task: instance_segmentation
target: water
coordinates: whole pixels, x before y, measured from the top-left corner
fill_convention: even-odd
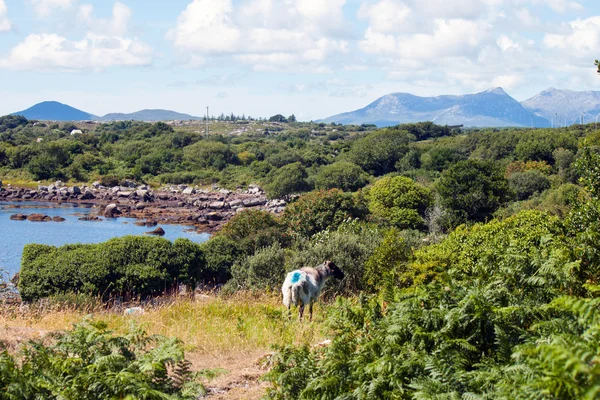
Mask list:
[[[96,210],[89,205],[66,203],[59,205],[51,203],[33,202],[0,202],[0,269],[12,276],[20,270],[20,263],[23,247],[29,243],[47,244],[57,246],[76,243],[99,243],[115,237],[130,235],[141,235],[156,228],[134,225],[135,219],[126,218],[108,219],[101,221],[81,221],[77,219]],[[199,234],[189,230],[190,226],[168,225],[160,225],[167,233],[162,237],[172,241],[178,238],[186,238],[199,243],[208,240],[210,234]],[[10,216],[17,213],[26,214],[40,213],[51,217],[58,216],[65,218],[65,222],[46,222],[18,221],[10,220]]]

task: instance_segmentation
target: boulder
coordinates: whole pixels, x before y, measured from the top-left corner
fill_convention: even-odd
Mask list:
[[[197,193],[195,189],[191,187],[187,187],[181,192],[185,195],[189,195]]]
[[[148,227],[152,227],[157,225],[157,222],[152,220],[147,220],[145,223],[146,226]]]
[[[142,202],[138,202],[135,206],[135,207],[137,210],[141,210],[145,209],[146,205]]]
[[[243,200],[243,205],[246,207],[252,207],[259,206],[263,205],[267,203],[267,200],[265,199],[247,199]]]
[[[89,216],[86,216],[78,218],[78,220],[83,221],[102,221],[102,219],[97,216],[93,216],[87,215]]]
[[[146,226],[146,222],[144,221],[137,221],[133,223],[135,224],[133,225],[140,226]]]
[[[149,232],[146,232],[146,234],[153,235],[157,235],[162,236],[166,233],[165,232],[161,227],[157,227],[157,228]]]
[[[27,215],[23,214],[14,214],[10,216],[10,220],[13,220],[22,221],[27,219]]]
[[[229,206],[232,208],[238,208],[243,206],[243,204],[242,200],[238,199],[237,199],[229,202]]]
[[[81,198],[83,200],[90,200],[95,198],[95,196],[91,190],[87,189],[83,194]]]
[[[118,215],[122,214],[120,210],[118,209],[116,204],[112,203],[112,204],[107,205],[104,211],[103,215],[108,218],[114,218]]]
[[[65,221],[65,218],[59,216],[55,216],[51,219],[55,222],[61,222]]]
[[[27,220],[37,222],[44,222],[52,220],[51,217],[47,216],[48,215],[34,213],[34,214],[29,215],[27,218]]]
[[[117,191],[117,196],[123,198],[127,198],[131,196],[132,194],[132,192],[130,191],[119,191],[118,193]]]
[[[100,188],[101,185],[102,187],[101,182],[97,181],[93,182],[91,185],[92,187],[97,189]]]
[[[208,208],[212,209],[216,209],[219,210],[224,208],[225,207],[225,203],[221,201],[215,201],[217,202],[213,202],[209,203]]]
[[[69,193],[76,195],[77,195],[81,194],[81,190],[78,186],[74,186],[69,189]]]
[[[223,217],[220,213],[214,212],[210,212],[212,213],[207,214],[206,218],[210,221],[220,221],[224,218]]]
[[[56,181],[54,185],[57,187],[62,187],[64,185],[62,181],[58,180],[60,181]]]

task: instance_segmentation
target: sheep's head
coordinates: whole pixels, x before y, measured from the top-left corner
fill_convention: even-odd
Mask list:
[[[331,261],[327,260],[324,264],[327,270],[329,275],[341,280],[344,279],[344,274],[342,270],[338,267]]]

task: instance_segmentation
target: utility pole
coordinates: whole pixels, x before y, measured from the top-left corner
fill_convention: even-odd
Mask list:
[[[205,133],[208,138],[209,130],[209,108],[207,105],[206,110],[207,108],[206,116],[206,120]]]

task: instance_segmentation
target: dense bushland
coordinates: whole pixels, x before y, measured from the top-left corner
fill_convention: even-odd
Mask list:
[[[266,377],[274,386],[269,394],[270,398],[426,399],[437,398],[492,399],[538,398],[542,399],[593,399],[600,393],[599,347],[598,278],[598,226],[600,219],[598,168],[600,156],[593,148],[585,147],[576,165],[588,192],[579,198],[567,219],[563,220],[538,211],[524,211],[505,219],[459,227],[440,243],[424,247],[414,253],[406,263],[401,256],[395,258],[401,267],[385,278],[388,282],[375,297],[362,295],[357,299],[339,299],[336,310],[329,322],[332,332],[332,346],[319,349],[282,347],[271,361],[272,370]]]

